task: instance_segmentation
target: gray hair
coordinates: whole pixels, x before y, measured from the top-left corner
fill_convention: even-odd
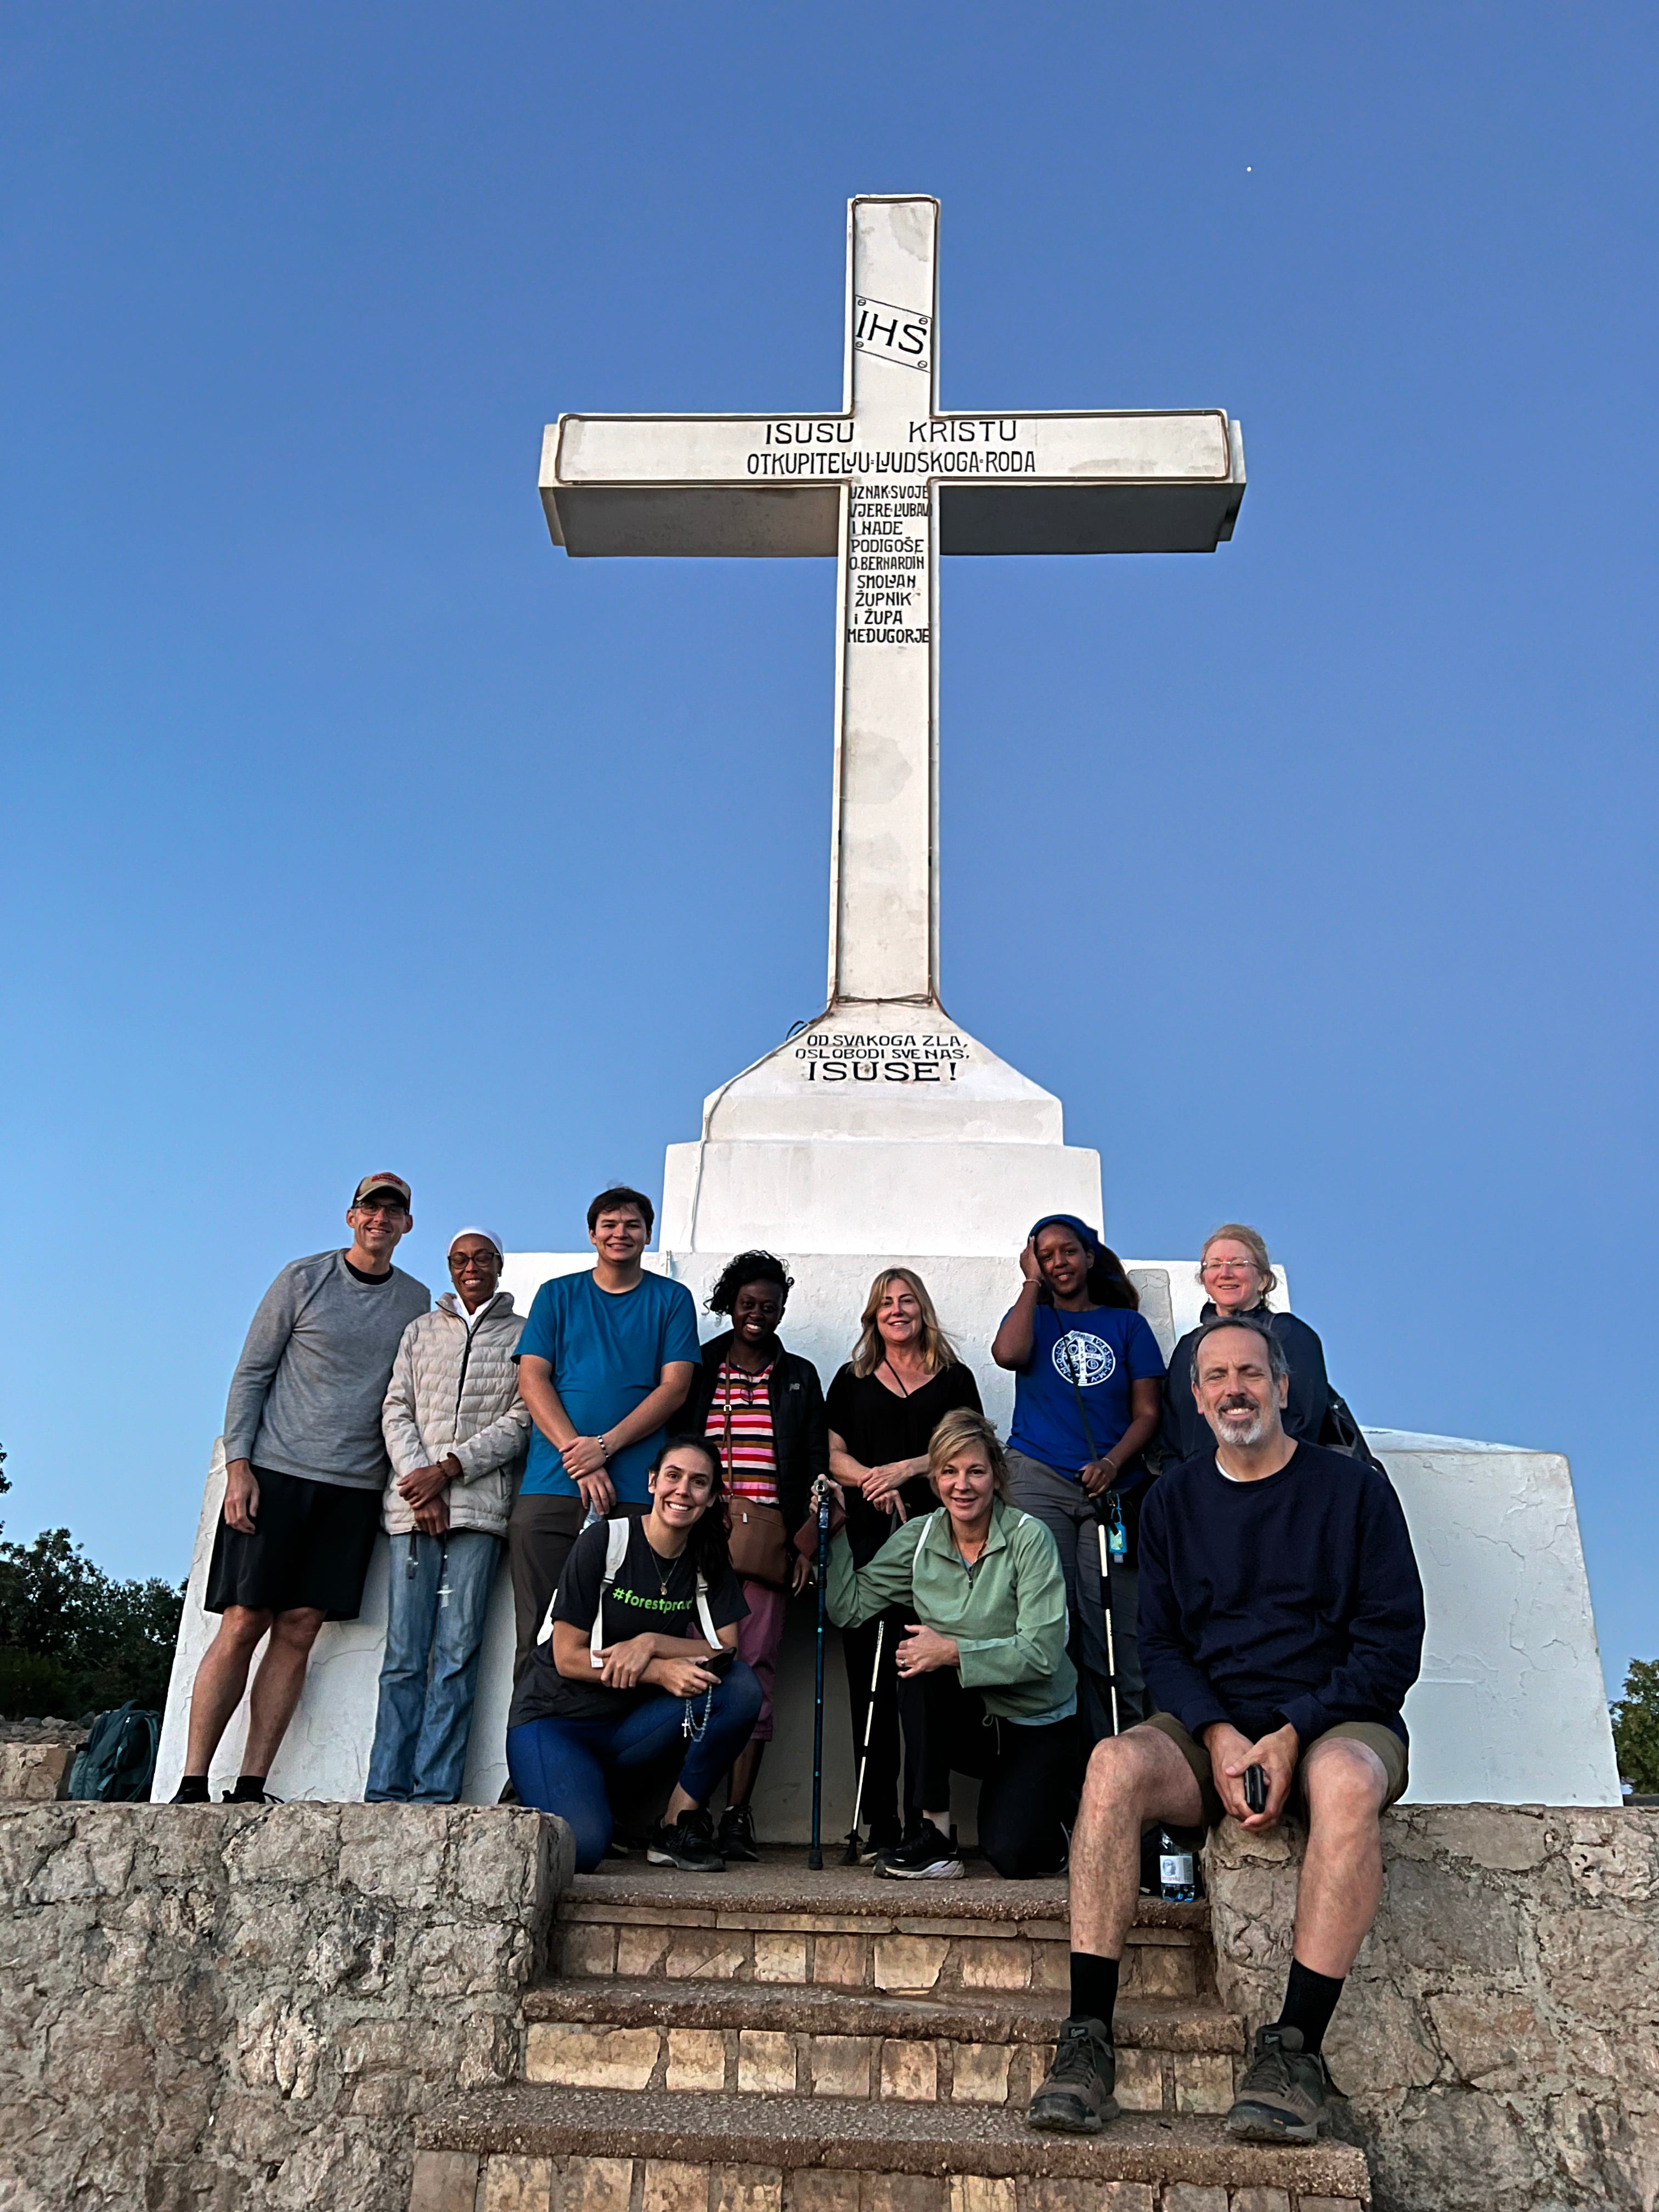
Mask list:
[[[1191,1376],[1194,1385],[1197,1380],[1199,1360],[1204,1341],[1223,1329],[1239,1329],[1255,1334],[1266,1343],[1271,1378],[1275,1384],[1289,1376],[1289,1363],[1281,1342],[1267,1321],[1253,1311],[1235,1316],[1217,1316],[1204,1323],[1194,1336],[1191,1358]]]

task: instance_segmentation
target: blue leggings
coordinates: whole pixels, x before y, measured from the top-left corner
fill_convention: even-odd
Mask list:
[[[748,1665],[738,1660],[714,1690],[691,1701],[694,1723],[702,1732],[695,1741],[683,1733],[688,1700],[663,1692],[653,1692],[617,1721],[587,1721],[547,1717],[529,1721],[507,1731],[506,1749],[511,1778],[522,1803],[562,1817],[574,1832],[577,1871],[592,1871],[601,1863],[612,1833],[612,1820],[605,1771],[665,1763],[678,1745],[686,1747],[678,1784],[700,1808],[751,1735],[762,1702],[761,1685]]]

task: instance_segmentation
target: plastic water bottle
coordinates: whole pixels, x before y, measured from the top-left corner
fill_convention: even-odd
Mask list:
[[[1165,1830],[1159,1836],[1159,1891],[1164,1901],[1196,1902],[1199,1893],[1195,1856],[1191,1849],[1175,1841]]]

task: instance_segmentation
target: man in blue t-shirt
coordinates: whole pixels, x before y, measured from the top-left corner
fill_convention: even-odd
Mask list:
[[[647,1468],[667,1436],[666,1424],[685,1400],[701,1357],[695,1306],[686,1287],[642,1268],[642,1256],[655,1223],[652,1201],[636,1190],[617,1186],[596,1196],[587,1210],[588,1237],[598,1255],[593,1270],[554,1278],[539,1287],[518,1345],[519,1391],[534,1421],[525,1476],[508,1525],[508,1554],[515,1608],[517,1680],[534,1647],[571,1547],[590,1510],[607,1515],[615,1504],[648,1504]]]
[[[1136,1569],[1128,1547],[1134,1513],[1132,1494],[1143,1473],[1139,1453],[1158,1430],[1164,1363],[1121,1263],[1092,1229],[1074,1216],[1055,1214],[1036,1223],[1020,1257],[1023,1288],[993,1340],[993,1358],[1015,1374],[1015,1414],[1007,1444],[1011,1501],[1048,1527],[1060,1550],[1072,1623],[1071,1654],[1079,1675],[1079,1720],[1085,1747],[1142,1718],[1142,1682],[1135,1642]],[[1103,1513],[1117,1547],[1111,1571],[1112,1647],[1109,1653],[1100,1554]],[[1130,1501],[1127,1531],[1121,1492]]]

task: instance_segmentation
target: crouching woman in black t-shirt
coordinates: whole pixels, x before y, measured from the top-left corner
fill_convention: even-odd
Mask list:
[[[512,1699],[506,1743],[509,1772],[522,1802],[562,1817],[574,1833],[578,1871],[592,1871],[602,1860],[613,1831],[606,1772],[655,1765],[684,1746],[678,1784],[647,1848],[649,1860],[690,1871],[723,1871],[706,1807],[708,1796],[748,1740],[760,1709],[761,1688],[752,1670],[736,1656],[737,1624],[748,1610],[728,1555],[721,1467],[714,1445],[700,1437],[677,1437],[666,1443],[649,1472],[650,1512],[592,1525],[576,1539],[550,1610],[550,1632],[538,1645]]]

